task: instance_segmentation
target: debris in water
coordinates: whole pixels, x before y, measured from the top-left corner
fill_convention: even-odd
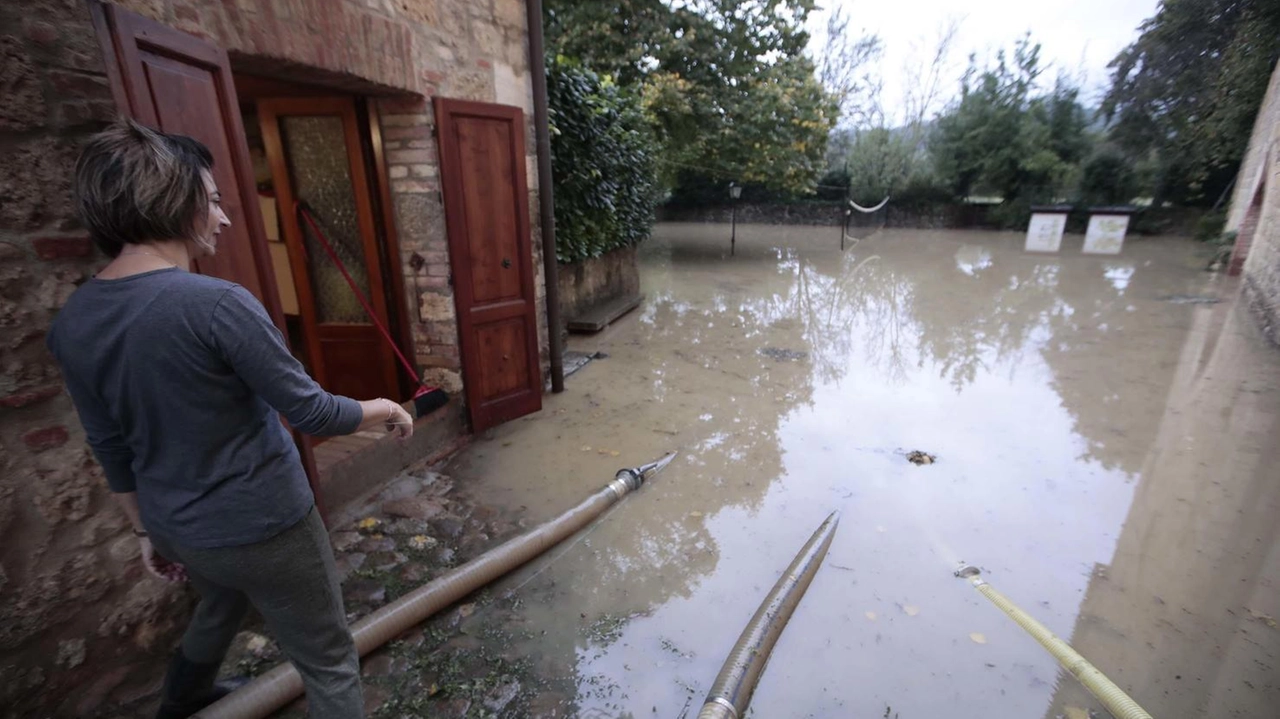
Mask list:
[[[367,531],[379,526],[381,524],[380,520],[374,517],[367,517],[357,522],[357,527],[358,529]]]
[[[936,456],[927,453],[919,450],[913,450],[906,455],[908,461],[918,466],[926,465],[930,465],[936,462]]]
[[[905,605],[901,607],[908,616],[915,616],[919,614],[920,610],[917,606],[911,605]]]
[[[588,445],[585,445],[581,447],[581,451],[584,452],[590,452],[592,449],[592,447]]]
[[[809,355],[808,352],[776,347],[764,347],[759,350],[760,354],[776,361],[797,361],[807,359]]]
[[[1214,296],[1204,295],[1172,294],[1159,297],[1158,300],[1178,304],[1215,304],[1222,301],[1222,299]]]
[[[1246,607],[1246,609],[1252,618],[1261,622],[1274,629],[1279,628],[1276,619],[1264,613]]]
[[[474,603],[460,605],[458,612],[459,616],[464,619],[474,614],[476,607]]]
[[[987,643],[987,639],[982,633],[974,632],[975,633],[970,633],[969,638],[975,643],[982,645]]]
[[[689,513],[689,517],[694,518],[700,518],[704,516],[704,513],[699,511],[693,511]]]

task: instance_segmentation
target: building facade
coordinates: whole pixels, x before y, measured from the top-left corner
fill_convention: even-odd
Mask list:
[[[1272,343],[1280,344],[1280,156],[1280,66],[1273,74],[1261,108],[1257,117],[1247,152],[1238,174],[1225,229],[1237,233],[1236,243],[1228,270],[1233,275],[1243,274],[1245,299]]]
[[[74,289],[104,263],[75,219],[70,191],[73,164],[84,139],[119,114],[205,141],[215,155],[215,174],[233,222],[216,257],[195,269],[239,282],[260,297],[308,370],[330,390],[359,397],[391,396],[408,402],[421,379],[455,397],[437,437],[460,436],[538,409],[547,365],[545,290],[537,218],[537,180],[525,2],[511,0],[123,0],[110,4],[78,0],[30,0],[0,5],[0,225],[0,644],[0,714],[84,715],[153,690],[159,667],[190,606],[182,591],[143,577],[135,543],[111,501],[42,338],[52,318]],[[303,443],[315,473],[354,449]],[[347,284],[348,272],[364,301]]]

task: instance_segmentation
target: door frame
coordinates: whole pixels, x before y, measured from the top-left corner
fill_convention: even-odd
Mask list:
[[[451,271],[450,283],[453,289],[465,393],[473,430],[477,432],[540,410],[543,386],[538,339],[536,276],[534,271],[525,147],[526,126],[522,109],[517,107],[437,97],[434,102],[441,180]],[[497,399],[481,402],[484,384],[473,330],[475,301],[470,280],[458,281],[458,277],[469,277],[472,263],[462,173],[463,160],[456,137],[456,120],[458,116],[506,121],[511,124],[509,151],[513,159],[512,166],[519,269],[522,276],[524,310],[520,312],[527,329],[525,338],[528,376],[532,386]],[[499,310],[504,303],[494,303]]]

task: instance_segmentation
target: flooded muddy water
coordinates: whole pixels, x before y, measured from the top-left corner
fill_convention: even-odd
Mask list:
[[[606,353],[569,378],[564,395],[547,396],[543,412],[483,435],[447,469],[460,488],[533,524],[554,516],[606,483],[615,471],[678,449],[678,461],[585,532],[493,588],[519,601],[510,623],[523,639],[517,648],[551,684],[562,717],[693,717],[730,647],[780,573],[830,510],[843,516],[829,555],[774,652],[751,707],[756,717],[1082,717],[1102,708],[1021,629],[952,572],[961,560],[980,566],[991,584],[1062,636],[1157,717],[1276,717],[1280,701],[1280,416],[1280,352],[1264,343],[1236,302],[1237,284],[1201,271],[1208,256],[1184,239],[1130,239],[1119,257],[1082,256],[1079,237],[1067,237],[1061,255],[1026,255],[1020,234],[882,230],[841,253],[838,228],[738,226],[737,256],[730,258],[728,226],[661,225],[642,251],[643,305],[603,334],[570,342],[570,349]],[[914,451],[934,461],[908,461]]]

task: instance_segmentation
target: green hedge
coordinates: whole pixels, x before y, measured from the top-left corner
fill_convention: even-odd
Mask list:
[[[548,88],[558,261],[567,263],[601,255],[615,249],[639,243],[649,236],[658,197],[655,166],[656,142],[644,116],[640,98],[619,87],[611,78],[597,74],[561,57],[548,60]]]

